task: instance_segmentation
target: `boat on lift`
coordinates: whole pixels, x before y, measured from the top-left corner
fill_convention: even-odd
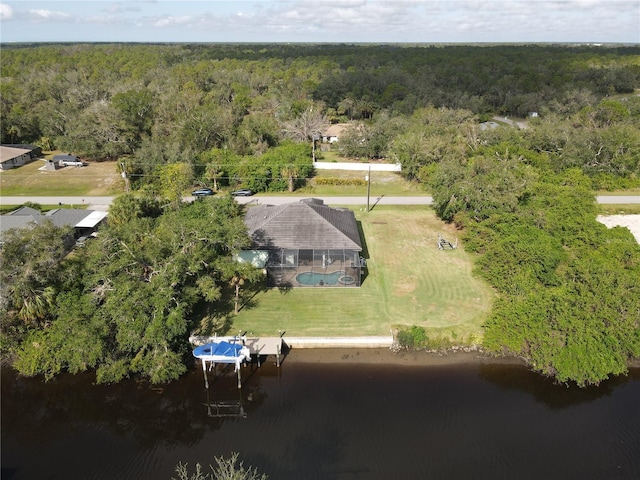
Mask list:
[[[235,368],[238,378],[238,388],[241,388],[241,373],[240,364],[250,359],[251,354],[250,349],[242,343],[234,343],[224,340],[214,342],[210,342],[194,348],[193,353],[194,357],[200,359],[202,363],[206,389],[208,389],[207,366],[208,361],[211,370],[217,363],[227,364],[235,364]]]
[[[240,366],[240,364],[250,359],[251,353],[249,348],[240,343],[233,343],[223,340],[209,343],[196,347],[193,351],[193,356],[203,361],[203,365],[207,362],[214,365],[218,363],[235,364],[236,371]]]

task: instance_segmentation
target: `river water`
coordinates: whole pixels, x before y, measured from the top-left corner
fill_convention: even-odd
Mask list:
[[[243,386],[239,392],[235,375],[209,374],[210,388],[205,390],[202,371],[197,365],[180,381],[159,388],[133,380],[114,385],[93,385],[93,374],[67,375],[45,384],[39,379],[18,378],[10,369],[2,369],[2,480],[45,479],[171,479],[178,463],[210,465],[216,456],[239,452],[241,460],[276,479],[640,479],[640,369],[632,369],[629,375],[606,382],[598,388],[581,389],[558,386],[518,365],[480,362],[446,366],[396,366],[376,364],[321,364],[296,361],[294,351],[279,369],[270,360],[259,368],[248,366],[242,370]],[[225,404],[230,408],[216,408],[214,404]]]

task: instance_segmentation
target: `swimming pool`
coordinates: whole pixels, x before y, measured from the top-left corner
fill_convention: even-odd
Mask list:
[[[296,276],[296,281],[302,285],[312,286],[317,285],[336,285],[341,277],[345,276],[345,272],[341,271],[338,271],[330,273],[302,272]]]

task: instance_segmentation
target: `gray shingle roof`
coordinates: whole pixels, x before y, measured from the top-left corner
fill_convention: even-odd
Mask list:
[[[56,227],[64,227],[69,226],[74,227],[90,215],[93,211],[89,210],[75,209],[54,209],[42,215],[39,211],[29,207],[21,207],[13,212],[1,216],[0,221],[0,239],[5,231],[15,228],[23,228],[28,227],[34,224],[40,224],[49,219]]]
[[[0,148],[0,163],[10,160],[30,152],[31,150],[15,146],[8,146],[2,145]]]
[[[54,225],[59,227],[70,226],[75,226],[82,220],[93,212],[89,210],[75,209],[55,209],[46,213],[46,217],[52,221]]]
[[[81,160],[77,156],[69,154],[57,154],[59,155],[54,155],[53,160],[54,162],[63,161],[77,161]]]
[[[13,211],[8,213],[7,215],[16,216],[41,216],[41,212],[38,210],[31,207],[26,206],[22,206]]]
[[[354,213],[351,210],[327,207],[320,199],[305,199],[298,202],[275,206],[271,205],[258,205],[249,209],[244,220],[256,248],[328,249],[341,249],[362,250],[360,237]]]
[[[26,228],[38,224],[42,223],[46,217],[40,215],[40,216],[21,215],[15,216],[3,215],[0,221],[0,239],[2,239],[3,234],[8,231],[15,228]]]

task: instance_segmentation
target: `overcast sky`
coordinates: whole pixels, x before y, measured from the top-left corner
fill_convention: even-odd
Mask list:
[[[7,42],[337,42],[463,42],[551,42],[640,43],[640,0],[350,0],[176,1],[153,0],[135,1],[61,1],[0,0],[0,42]]]

